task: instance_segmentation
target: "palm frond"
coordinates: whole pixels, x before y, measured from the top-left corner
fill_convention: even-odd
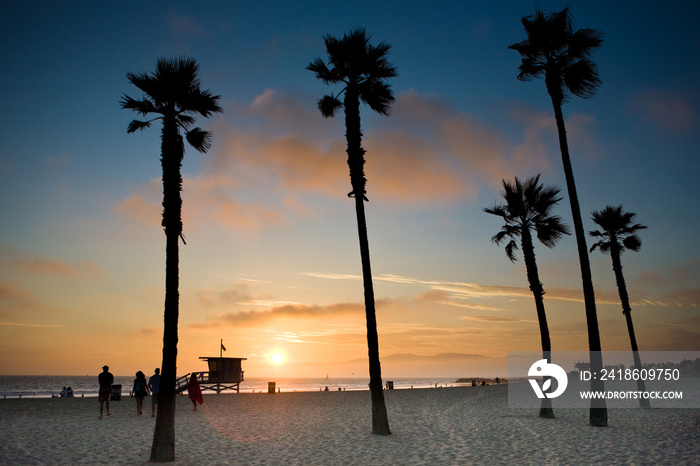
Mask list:
[[[334,117],[337,112],[343,107],[343,103],[335,97],[331,95],[326,95],[319,100],[317,105],[322,114],[326,118],[330,118]]]
[[[342,81],[342,79],[337,72],[334,72],[326,66],[325,62],[321,58],[317,58],[310,62],[306,69],[315,73],[316,77],[321,80],[327,85],[336,83]]]
[[[218,104],[221,97],[222,96],[214,95],[208,90],[200,90],[199,88],[195,88],[180,98],[178,104],[179,102],[180,111],[185,112],[196,113],[204,117],[209,117],[214,113],[219,113],[223,112],[222,108]]]
[[[149,128],[150,128],[151,122],[154,120],[146,121],[132,120],[129,124],[128,126],[127,133],[132,133],[139,130],[143,130]]]
[[[487,213],[501,217],[505,219],[506,219],[507,215],[505,206],[501,204],[499,204],[493,203],[495,204],[491,207],[481,209],[486,213]]]
[[[391,105],[395,99],[392,91],[389,85],[385,82],[380,80],[373,79],[363,81],[359,86],[359,98],[373,110],[382,115],[386,116],[391,113]]]
[[[573,63],[563,70],[563,80],[568,90],[573,94],[582,98],[591,98],[601,83],[601,81],[598,76],[596,64],[589,60],[583,59]]]
[[[200,152],[205,153],[211,148],[211,132],[205,131],[198,127],[195,127],[185,133],[188,143],[194,148]]]
[[[515,253],[518,249],[517,242],[516,244],[515,240],[512,240],[506,245],[505,250],[508,259],[512,262],[518,261],[516,256]]]
[[[568,44],[568,54],[571,59],[586,59],[592,54],[594,50],[602,45],[603,41],[603,33],[593,29],[583,28],[576,31],[569,37]]]
[[[134,99],[126,95],[122,95],[120,103],[122,109],[128,109],[133,110],[142,115],[147,115],[151,113],[160,113],[159,109],[156,107],[150,99],[146,98],[139,100]]]
[[[601,253],[605,254],[609,253],[609,252],[611,248],[611,243],[607,241],[599,241],[591,246],[589,252],[593,252],[596,248],[600,249]]]
[[[625,249],[637,252],[640,250],[642,243],[640,238],[636,235],[632,235],[626,237],[623,241],[623,245]]]
[[[549,248],[553,248],[559,240],[565,235],[570,235],[570,228],[564,223],[562,218],[558,216],[550,216],[540,220],[538,219],[535,226],[538,240],[544,245]]]
[[[154,89],[154,81],[153,77],[146,73],[135,73],[127,72],[126,76],[128,81],[130,82],[139,89],[145,94],[150,96]]]

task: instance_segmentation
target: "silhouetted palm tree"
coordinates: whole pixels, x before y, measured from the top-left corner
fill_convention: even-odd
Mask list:
[[[592,211],[592,219],[603,231],[594,230],[590,232],[590,236],[603,239],[592,245],[591,252],[598,248],[604,254],[610,253],[618,291],[626,321],[632,349],[635,367],[640,370],[642,366],[632,320],[629,299],[624,277],[622,272],[621,255],[625,250],[638,251],[641,247],[641,240],[636,233],[648,227],[633,222],[636,214],[629,212],[623,212],[621,206],[607,206],[601,211]],[[650,408],[650,401],[645,398],[639,398],[641,408]],[[639,377],[637,384],[640,391],[646,392],[644,380]]]
[[[500,244],[507,239],[511,239],[505,246],[506,255],[513,263],[516,259],[515,252],[518,248],[516,239],[520,238],[526,269],[528,281],[535,300],[536,308],[540,331],[543,357],[551,363],[551,344],[543,297],[545,292],[539,278],[531,231],[535,232],[538,240],[551,249],[563,235],[570,234],[568,228],[559,216],[551,215],[552,208],[563,198],[558,197],[560,190],[554,186],[544,187],[538,183],[540,175],[527,179],[523,184],[516,176],[513,184],[503,179],[503,189],[501,193],[506,202],[502,204],[495,203],[492,207],[482,209],[487,213],[502,217],[505,222],[500,231],[492,237],[493,243]],[[553,418],[554,415],[550,398],[543,398],[539,413],[540,417]]]
[[[364,150],[361,145],[362,136],[359,107],[360,100],[381,115],[389,115],[394,96],[386,80],[397,75],[396,69],[386,59],[391,46],[384,43],[374,46],[369,43],[370,38],[364,29],[358,28],[338,39],[329,35],[323,37],[328,58],[327,65],[321,57],[314,60],[305,68],[315,73],[316,77],[328,85],[340,84],[344,87],[335,95],[327,95],[318,101],[318,108],[326,119],[332,117],[344,107],[348,160],[352,189],[348,196],[354,197],[356,210],[364,286],[369,362],[370,387],[372,403],[372,426],[374,434],[389,435],[390,431],[382,387],[375,305],[364,204],[366,197],[364,167]]]
[[[574,32],[568,7],[558,12],[547,14],[537,9],[534,15],[523,17],[521,21],[527,34],[527,40],[508,46],[522,55],[518,79],[526,81],[534,77],[544,77],[547,89],[552,101],[557,126],[568,195],[570,202],[582,277],[592,371],[600,373],[603,366],[594,291],[585,235],[568,147],[562,104],[566,102],[568,93],[584,98],[592,97],[600,83],[596,66],[589,58],[593,51],[602,44],[602,33],[591,29],[580,29]],[[605,400],[592,400],[589,419],[592,426],[607,426],[607,412]],[[592,378],[590,387],[595,391],[604,391],[604,381]]]
[[[204,154],[210,147],[211,134],[197,127],[192,128],[195,121],[194,115],[209,117],[214,113],[223,111],[218,104],[220,96],[214,96],[207,90],[201,90],[198,76],[199,66],[194,59],[182,57],[177,59],[158,59],[155,73],[127,74],[127,79],[144,93],[143,97],[137,100],[125,95],[122,96],[121,105],[123,109],[131,109],[144,116],[155,114],[159,116],[147,121],[133,120],[128,127],[128,133],[149,128],[153,121],[162,120],[161,160],[163,172],[163,217],[162,224],[166,237],[166,271],[163,345],[161,383],[156,423],[150,460],[156,462],[174,461],[175,437],[174,433],[175,411],[175,389],[177,354],[179,306],[179,240],[182,236],[181,201],[182,178],[180,171],[184,153],[183,131],[189,144]]]

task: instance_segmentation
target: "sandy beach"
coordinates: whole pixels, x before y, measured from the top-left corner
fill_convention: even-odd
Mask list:
[[[463,464],[562,463],[697,464],[700,447],[700,411],[690,409],[611,409],[609,428],[595,428],[587,425],[587,409],[556,409],[556,419],[539,419],[536,411],[507,408],[507,386],[480,387],[391,390],[385,392],[392,435],[383,437],[370,434],[370,392],[315,392],[206,395],[204,404],[194,413],[188,397],[179,397],[176,421],[176,464],[358,464]],[[148,461],[155,420],[150,417],[150,399],[146,399],[143,417],[136,415],[135,400],[124,396],[121,401],[112,401],[112,415],[100,421],[97,398],[51,399],[0,399],[0,464],[142,464]]]

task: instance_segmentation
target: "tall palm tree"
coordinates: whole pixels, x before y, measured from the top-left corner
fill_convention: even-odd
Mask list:
[[[508,46],[522,55],[518,79],[527,81],[534,77],[543,77],[552,102],[557,126],[563,165],[573,220],[582,277],[591,364],[592,370],[599,373],[603,366],[595,298],[586,240],[569,152],[562,106],[567,101],[569,93],[584,98],[592,97],[600,83],[596,65],[589,59],[594,50],[602,44],[602,33],[591,29],[581,29],[574,31],[568,7],[558,12],[546,14],[541,10],[536,10],[535,14],[521,19],[528,38],[524,41]],[[591,400],[589,420],[592,426],[607,426],[607,411],[605,400]],[[591,390],[604,391],[604,382],[594,378],[591,382]]]
[[[329,35],[324,36],[327,58],[327,63],[321,58],[316,58],[306,68],[327,85],[340,84],[344,87],[336,94],[326,95],[318,101],[318,107],[324,117],[333,117],[342,108],[345,112],[345,119],[348,162],[352,189],[348,196],[354,197],[358,229],[363,277],[369,362],[370,388],[372,403],[372,426],[374,434],[389,435],[390,431],[382,387],[375,305],[364,204],[367,199],[365,190],[366,180],[364,172],[365,152],[361,145],[362,134],[359,108],[360,100],[380,115],[388,115],[394,98],[387,79],[397,76],[397,71],[386,59],[391,45],[384,43],[374,46],[369,43],[370,38],[364,29],[358,28],[338,39]]]
[[[133,120],[128,127],[128,133],[149,128],[153,121],[162,119],[161,159],[163,174],[163,216],[162,224],[166,237],[166,272],[161,385],[156,423],[150,461],[158,462],[175,461],[175,389],[177,354],[179,305],[179,240],[182,236],[181,201],[182,178],[180,171],[184,153],[183,131],[188,143],[199,152],[205,153],[211,147],[211,133],[193,126],[196,115],[207,117],[222,110],[218,104],[220,97],[212,95],[210,90],[200,90],[199,66],[195,60],[187,57],[174,59],[158,59],[155,73],[127,73],[128,80],[144,93],[140,100],[123,95],[120,103],[123,109],[133,110],[142,116],[159,115],[147,121]]]
[[[538,240],[549,248],[553,248],[562,236],[570,234],[569,230],[560,217],[551,214],[552,209],[562,198],[558,196],[560,190],[554,186],[545,187],[538,183],[540,174],[523,182],[516,177],[514,183],[503,180],[502,196],[506,202],[502,204],[495,203],[492,207],[482,209],[487,213],[501,217],[505,222],[500,231],[491,238],[494,243],[499,244],[510,238],[505,247],[506,255],[513,263],[516,259],[515,252],[518,248],[516,238],[520,239],[529,285],[534,297],[539,325],[544,359],[551,363],[551,344],[543,297],[545,292],[540,281],[535,257],[532,233],[534,231]],[[539,417],[554,418],[551,399],[543,398],[539,414]]]
[[[621,255],[625,250],[638,251],[641,247],[641,240],[636,233],[648,227],[637,223],[632,224],[637,213],[623,212],[622,205],[619,206],[607,206],[601,211],[592,211],[592,219],[603,231],[596,230],[589,232],[592,237],[601,239],[590,248],[591,253],[597,248],[604,254],[610,253],[618,291],[629,334],[635,367],[641,370],[642,366],[631,315],[631,307],[624,277],[622,272]],[[639,398],[641,408],[650,408],[650,401],[645,398]],[[645,382],[640,377],[637,381],[639,391],[645,392]]]

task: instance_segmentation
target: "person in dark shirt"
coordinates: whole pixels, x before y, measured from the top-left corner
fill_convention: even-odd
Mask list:
[[[160,380],[160,369],[156,367],[154,375],[149,378],[148,385],[151,391],[152,397],[152,417],[156,417],[155,416],[156,407],[158,403],[158,399]]]
[[[145,396],[147,396],[149,392],[148,384],[145,375],[142,371],[137,371],[132,391],[132,395],[136,400],[137,407],[137,411],[138,415],[142,414],[143,403]]]
[[[109,372],[109,368],[106,364],[103,368],[103,372],[99,374],[98,379],[99,386],[98,399],[100,403],[100,415],[99,419],[103,419],[103,406],[106,401],[107,416],[111,415],[110,408],[111,385],[112,385],[114,381],[114,376]]]

